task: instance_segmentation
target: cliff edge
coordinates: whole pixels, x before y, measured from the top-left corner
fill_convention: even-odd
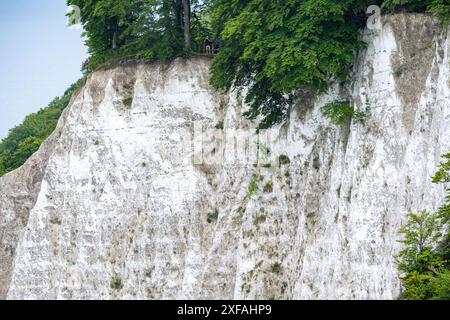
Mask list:
[[[328,94],[317,96],[300,93],[286,123],[255,137],[255,123],[240,116],[246,107],[238,92],[220,93],[209,86],[209,60],[204,58],[179,59],[169,64],[151,64],[125,65],[92,73],[83,89],[76,93],[53,134],[24,166],[0,179],[0,298],[25,299],[395,299],[401,290],[394,256],[399,248],[398,231],[410,210],[435,209],[442,203],[444,191],[430,182],[442,154],[450,150],[450,37],[432,17],[415,14],[384,16],[382,29],[363,33],[369,47],[358,55],[352,78],[346,85],[334,85]],[[351,100],[356,109],[368,113],[364,123],[350,122],[342,126],[334,126],[321,114],[320,107],[328,102],[346,98]],[[236,132],[251,133],[240,149],[232,138]]]

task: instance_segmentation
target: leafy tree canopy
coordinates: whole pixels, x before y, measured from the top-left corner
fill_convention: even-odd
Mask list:
[[[246,98],[251,107],[247,115],[253,118],[262,115],[261,128],[266,128],[285,119],[296,89],[305,88],[318,92],[326,91],[331,80],[338,81],[346,79],[352,66],[355,54],[363,45],[359,40],[358,31],[367,21],[366,10],[371,4],[382,5],[386,11],[412,11],[421,12],[426,11],[437,14],[446,22],[450,17],[450,0],[392,0],[380,1],[346,0],[210,0],[209,7],[212,18],[212,30],[222,38],[223,45],[219,54],[215,57],[212,72],[212,83],[216,88],[228,90],[232,87],[250,86]]]

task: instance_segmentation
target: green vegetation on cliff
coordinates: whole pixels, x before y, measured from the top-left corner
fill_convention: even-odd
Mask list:
[[[41,144],[54,130],[58,120],[62,112],[69,102],[72,94],[74,92],[84,84],[85,79],[80,79],[67,90],[63,96],[55,98],[47,107],[27,116],[23,123],[10,130],[8,135],[0,144],[0,176],[1,176],[21,166],[34,152],[38,150]]]
[[[402,241],[404,248],[400,252],[397,258],[398,267],[402,275],[402,285],[404,290],[401,296],[402,299],[411,300],[428,300],[426,299],[450,300],[450,188],[445,203],[436,213],[431,213],[424,211],[419,214],[415,214],[411,213],[406,224],[401,230],[403,237]],[[450,183],[450,153],[443,156],[445,160],[441,165],[433,180],[434,183],[442,183],[446,184]]]
[[[89,49],[90,57],[87,69],[92,70],[99,66],[130,58],[144,59],[149,61],[160,60],[164,61],[175,57],[186,56],[192,53],[191,48],[200,46],[204,37],[208,32],[203,19],[205,6],[202,1],[195,0],[67,0],[68,4],[79,6],[81,13],[81,19],[84,29],[84,34],[87,38],[86,44]]]

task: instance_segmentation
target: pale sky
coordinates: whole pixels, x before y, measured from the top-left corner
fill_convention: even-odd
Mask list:
[[[62,95],[69,85],[81,77],[80,65],[87,57],[87,50],[81,37],[81,30],[73,30],[66,28],[66,0],[0,0],[0,139],[5,137],[9,129],[21,123],[25,116],[46,106],[54,97]]]

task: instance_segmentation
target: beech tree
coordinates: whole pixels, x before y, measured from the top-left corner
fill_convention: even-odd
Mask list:
[[[194,33],[196,40],[206,27],[198,16],[203,8],[201,1],[193,0],[68,0],[68,4],[79,6],[81,13],[81,19],[84,29],[84,33],[91,58],[89,64],[90,68],[94,68],[101,64],[125,58],[138,58],[166,60],[178,56],[189,54],[192,48],[192,37]],[[195,18],[195,25],[190,21]]]
[[[191,9],[191,5],[190,0],[182,0],[184,17],[184,40],[186,49],[190,50],[191,48],[191,36],[190,29]]]

